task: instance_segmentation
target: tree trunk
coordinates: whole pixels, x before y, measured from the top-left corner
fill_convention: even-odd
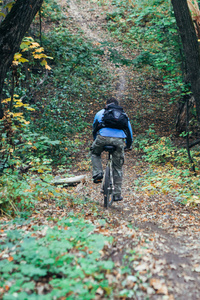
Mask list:
[[[180,34],[184,50],[187,69],[187,78],[191,85],[191,90],[195,99],[196,107],[197,119],[200,124],[200,54],[198,42],[195,30],[189,9],[188,7],[187,0],[172,0],[172,3],[174,11],[177,24]]]
[[[20,44],[38,10],[39,10],[42,4],[43,0],[17,0],[8,14],[0,26],[0,100],[2,97],[2,90],[6,74],[10,66],[11,66],[14,55],[19,49]],[[4,117],[3,116],[3,110],[0,102],[0,118]]]

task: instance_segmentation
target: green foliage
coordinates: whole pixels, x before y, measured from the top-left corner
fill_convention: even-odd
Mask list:
[[[52,158],[53,163],[58,164],[68,162],[75,152],[81,143],[79,139],[72,139],[72,137],[78,133],[85,131],[89,125],[87,121],[88,108],[93,102],[103,98],[104,94],[108,91],[109,87],[107,82],[108,76],[104,69],[102,68],[101,59],[102,52],[100,48],[94,46],[81,38],[81,33],[73,34],[61,24],[45,37],[43,43],[50,56],[54,57],[52,68],[53,72],[47,83],[48,89],[44,88],[43,91],[44,96],[36,101],[33,106],[35,110],[32,115],[28,114],[26,119],[30,120],[30,127],[31,131],[43,136],[47,136],[52,141],[59,141],[59,145],[55,146],[53,151],[49,148],[48,157]]]
[[[0,261],[0,272],[1,280],[0,286],[6,290],[3,299],[36,299],[38,296],[41,299],[49,299],[65,297],[69,299],[94,299],[97,288],[100,287],[106,291],[109,287],[108,282],[105,278],[105,273],[113,268],[113,262],[108,260],[100,260],[101,255],[100,252],[103,248],[106,242],[112,240],[100,234],[93,234],[95,227],[91,224],[83,220],[74,218],[65,218],[58,222],[56,226],[49,228],[42,226],[32,226],[32,230],[29,232],[19,229],[5,231],[6,234],[4,239],[1,243],[1,249],[9,255]],[[42,280],[46,282],[46,290],[45,294],[39,296],[40,293],[37,287],[37,282]],[[23,221],[23,226],[27,225]]]
[[[199,166],[200,164],[199,149],[193,150],[191,152],[197,173],[196,176],[189,170],[189,161],[186,149],[180,148],[180,149],[173,145],[172,141],[167,137],[158,137],[155,133],[154,129],[150,128],[146,136],[139,136],[135,141],[135,146],[138,150],[143,152],[143,158],[151,165],[146,166],[147,170],[143,172],[141,178],[135,182],[135,183],[139,190],[143,190],[151,195],[156,194],[171,194],[175,196],[177,200],[185,204],[188,203],[196,204],[200,203],[200,195],[198,186],[200,181]]]
[[[173,146],[171,141],[170,138],[163,137],[158,140],[159,141],[153,140],[155,141],[151,144],[147,144],[145,148],[143,150],[145,154],[144,157],[145,160],[152,163],[165,163],[168,161],[173,159],[176,151],[174,146]]]
[[[13,168],[31,164],[34,165],[34,161],[38,158],[41,164],[47,158],[52,164],[55,157],[61,163],[63,163],[70,160],[71,153],[76,151],[77,146],[78,142],[71,141],[66,138],[65,123],[57,129],[57,132],[60,128],[60,138],[63,138],[63,140],[58,140],[56,134],[56,130],[51,129],[53,132],[51,139],[46,135],[41,135],[41,132],[37,133],[34,129],[33,125],[28,123],[20,114],[20,120],[17,119],[19,113],[12,113],[16,118],[1,120],[0,124],[1,134],[1,156],[0,171],[4,170],[2,169],[11,167]],[[63,132],[61,130],[63,126]],[[55,124],[50,124],[51,126]]]
[[[41,16],[44,18],[48,19],[50,21],[55,21],[60,20],[63,16],[63,14],[60,5],[56,2],[58,1],[52,0],[45,0],[43,3],[41,11]]]
[[[30,216],[37,205],[38,201],[50,199],[61,203],[63,201],[67,199],[71,199],[68,194],[66,190],[54,186],[52,182],[54,178],[50,175],[52,171],[50,165],[51,162],[46,160],[42,161],[39,159],[33,158],[30,168],[31,173],[29,174],[23,173],[23,165],[17,170],[13,172],[11,169],[5,169],[3,174],[0,178],[0,210],[4,213],[9,216],[13,216],[17,215],[22,217],[26,217]],[[19,161],[20,165],[22,163]],[[24,169],[27,167],[25,165]]]
[[[5,8],[7,11],[10,11],[15,2],[13,1],[8,1],[4,2],[0,1],[0,17],[1,17],[5,18],[6,16],[6,14],[2,12],[2,10],[3,8],[5,12]]]
[[[170,137],[160,137],[155,134],[155,130],[153,129],[154,125],[152,125],[146,133],[146,135],[138,135],[134,142],[134,147],[139,150],[143,152],[143,157],[146,161],[150,163],[159,165],[160,164],[166,164],[168,163],[173,164],[177,167],[184,167],[188,165],[188,157],[186,149],[181,148],[177,148],[173,143]],[[199,149],[191,151],[198,168],[199,160],[200,162],[199,155]]]
[[[108,28],[126,47],[127,44],[130,49],[137,50],[139,53],[134,60],[134,67],[142,69],[143,73],[147,75],[151,74],[152,78],[162,77],[164,83],[161,89],[163,94],[169,94],[173,101],[179,97],[181,93],[185,92],[186,88],[183,83],[181,64],[183,59],[181,46],[176,27],[176,22],[171,9],[167,1],[157,1],[153,0],[149,1],[144,0],[140,1],[133,0],[131,1],[125,1],[113,0],[112,5],[117,8],[107,14]]]
[[[20,48],[21,53],[16,53],[14,56],[13,64],[14,66],[18,66],[21,62],[22,65],[27,62],[29,63],[28,68],[26,64],[27,71],[31,72],[30,71],[31,66],[33,66],[37,65],[37,60],[39,60],[41,66],[43,66],[47,69],[49,70],[52,69],[48,66],[47,61],[47,59],[52,59],[52,57],[48,57],[44,52],[44,48],[40,46],[40,44],[34,41],[35,40],[31,37],[25,37],[22,41]],[[23,56],[25,51],[26,53],[26,57],[28,57],[28,59],[24,58],[22,55],[23,53]]]
[[[54,62],[56,66],[54,70],[54,78],[55,86],[63,89],[66,98],[72,98],[77,97],[81,100],[84,96],[91,98],[99,96],[105,86],[107,76],[105,71],[102,67],[101,60],[102,51],[97,45],[96,47],[83,39],[82,37],[82,32],[77,34],[73,34],[61,24],[59,27],[54,28],[54,31],[50,33],[45,37],[44,44],[45,47],[54,58]],[[97,87],[99,90],[95,91]]]
[[[18,53],[15,57],[15,64],[17,68],[18,76],[18,81],[23,84],[15,87],[15,93],[19,94],[17,102],[14,99],[12,117],[8,112],[8,115],[1,125],[1,134],[3,142],[1,146],[3,157],[1,167],[2,168],[16,165],[16,161],[29,164],[35,156],[41,160],[46,159],[50,160],[54,165],[70,163],[82,142],[76,135],[81,132],[87,130],[89,124],[87,120],[88,108],[92,102],[99,102],[108,91],[109,87],[107,81],[108,77],[106,71],[102,68],[101,59],[103,52],[98,46],[94,47],[91,43],[86,41],[81,37],[82,33],[73,34],[61,22],[60,25],[43,37],[43,43],[45,50],[49,55],[44,54],[43,49],[31,37],[25,38],[21,46],[23,57]],[[52,70],[49,74],[42,89],[38,82],[41,81],[41,76],[45,77],[43,70],[38,63],[50,57],[53,57]],[[57,13],[59,9],[58,4],[54,1],[49,0],[44,2],[43,15],[49,18],[48,11],[53,11]],[[10,98],[9,91],[11,88],[10,74],[8,74],[4,92]],[[8,109],[9,103],[4,103],[4,108]],[[25,110],[26,106],[31,108],[32,112]],[[50,69],[46,62],[43,68]],[[29,62],[25,61],[28,57]]]
[[[164,166],[150,166],[146,171],[141,174],[141,178],[135,182],[136,190],[144,191],[147,195],[151,196],[155,194],[162,195],[162,194],[171,195],[180,203],[190,205],[188,204],[196,205],[200,203],[200,195],[199,191],[200,175],[194,176],[190,171],[186,169],[182,169],[175,167],[171,164],[168,164]]]

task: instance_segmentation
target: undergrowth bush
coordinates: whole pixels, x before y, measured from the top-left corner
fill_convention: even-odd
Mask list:
[[[164,166],[151,166],[144,172],[142,172],[140,179],[135,181],[136,190],[144,191],[149,196],[156,194],[161,195],[165,194],[166,195],[172,195],[177,201],[187,205],[200,205],[200,193],[199,191],[200,177],[199,173],[195,176],[190,170],[186,169],[175,168],[172,164],[168,164]]]
[[[41,16],[49,21],[56,21],[62,18],[63,18],[63,13],[60,6],[57,2],[58,1],[52,0],[45,0],[43,3],[41,10]]]
[[[165,164],[169,163],[174,165],[176,167],[188,167],[189,163],[188,154],[185,145],[185,148],[178,147],[174,145],[170,137],[159,137],[155,132],[152,125],[145,135],[139,135],[135,138],[134,143],[134,147],[139,151],[143,152],[143,157],[146,161],[150,163],[159,165],[160,164]],[[199,169],[199,165],[200,161],[199,152],[198,146],[196,150],[191,150],[191,154],[194,159],[196,163],[197,170]]]
[[[100,234],[93,233],[95,226],[81,219],[72,218],[64,218],[55,225],[48,229],[43,226],[36,226],[29,224],[33,227],[29,232],[23,229],[7,230],[6,229],[4,239],[0,241],[2,251],[8,255],[8,259],[5,258],[0,261],[0,286],[4,291],[3,300],[19,299],[21,300],[38,298],[43,299],[65,298],[72,299],[76,298],[83,299],[94,299],[96,291],[100,287],[108,296],[113,291],[104,275],[112,269],[115,264],[109,260],[100,260],[101,256],[101,252],[105,244],[112,241],[112,237],[106,237]],[[45,291],[41,292],[38,282],[45,280]],[[25,228],[29,223],[22,221],[22,224]],[[18,227],[20,226],[20,222],[18,222]]]
[[[169,194],[174,195],[177,201],[187,204],[191,203],[195,205],[200,203],[200,193],[198,188],[200,181],[200,154],[199,147],[191,151],[191,154],[195,165],[196,175],[192,172],[186,148],[179,148],[174,145],[169,137],[158,137],[155,133],[154,129],[150,128],[146,135],[139,136],[134,140],[135,148],[139,151],[143,153],[143,159],[149,163],[139,180],[135,181],[135,185],[140,189],[144,190],[148,195],[159,194]]]
[[[50,161],[42,162],[38,158],[36,160],[30,169],[30,173],[23,173],[23,170],[13,171],[10,169],[6,169],[3,174],[0,178],[0,209],[1,213],[5,214],[10,217],[18,216],[26,218],[30,216],[36,208],[38,202],[45,200],[51,199],[58,203],[63,201],[67,201],[67,199],[71,199],[66,190],[58,187],[54,186],[53,181],[54,178],[51,173]]]

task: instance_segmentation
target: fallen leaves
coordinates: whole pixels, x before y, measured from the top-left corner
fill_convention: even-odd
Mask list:
[[[9,262],[13,261],[15,259],[11,256],[9,256],[8,259]]]
[[[166,285],[159,279],[155,278],[151,278],[150,281],[150,286],[152,286],[158,295],[159,294],[168,295],[168,290]]]

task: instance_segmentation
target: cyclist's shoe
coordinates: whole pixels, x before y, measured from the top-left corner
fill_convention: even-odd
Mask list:
[[[102,181],[103,177],[103,173],[100,173],[94,176],[93,177],[93,182],[96,183],[100,183]]]
[[[123,197],[120,195],[114,195],[113,197],[113,201],[119,201],[123,200]]]

